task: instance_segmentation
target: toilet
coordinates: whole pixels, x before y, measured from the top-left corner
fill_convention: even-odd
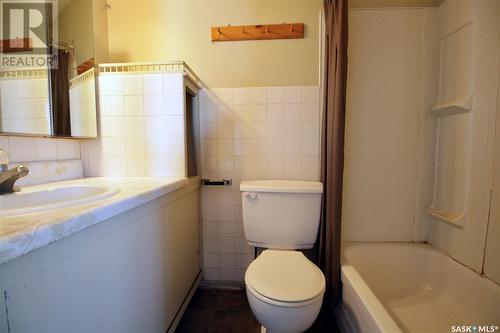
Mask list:
[[[273,180],[259,180],[257,181],[241,181],[240,188],[242,197],[243,221],[245,236],[249,245],[266,249],[247,268],[245,275],[246,293],[251,308],[255,316],[262,326],[262,331],[269,333],[294,333],[306,331],[314,322],[321,308],[325,287],[325,279],[320,269],[298,250],[313,248],[319,227],[323,184],[316,182]]]

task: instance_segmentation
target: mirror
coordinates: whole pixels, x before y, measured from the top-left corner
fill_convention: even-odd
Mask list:
[[[94,61],[93,24],[93,1],[85,0],[59,0],[58,7],[58,40],[52,43],[52,53],[57,55],[57,69],[51,69],[51,88],[53,135],[58,136],[87,137],[97,137]]]
[[[13,6],[0,1],[4,13],[13,13],[8,16],[10,28],[3,24],[1,50],[2,60],[0,74],[0,133],[35,136],[72,137],[92,138],[97,136],[96,101],[96,88],[94,70],[93,0],[37,0]],[[25,15],[38,14],[42,23],[37,29],[23,27],[23,10]],[[4,59],[16,59],[8,63]],[[11,28],[20,25],[20,29]],[[31,62],[26,60],[35,59]]]

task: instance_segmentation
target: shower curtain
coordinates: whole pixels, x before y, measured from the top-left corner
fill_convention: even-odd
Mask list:
[[[57,67],[51,68],[50,73],[52,118],[53,130],[53,135],[60,136],[71,136],[70,112],[69,91],[69,67],[70,53],[64,50],[57,49],[57,59]]]
[[[319,265],[325,275],[326,281],[325,303],[333,306],[338,302],[340,295],[340,260],[342,204],[344,153],[344,140],[346,100],[347,66],[348,18],[348,0],[324,0],[324,8],[326,32],[325,54],[325,86],[324,107],[322,119],[321,156],[321,178],[324,188],[323,204],[319,237]]]

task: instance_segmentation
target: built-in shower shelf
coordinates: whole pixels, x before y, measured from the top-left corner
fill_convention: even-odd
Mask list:
[[[465,214],[463,213],[457,213],[445,211],[434,207],[430,207],[427,209],[427,213],[432,216],[440,220],[448,223],[460,228],[463,228],[465,219],[464,220]]]
[[[466,98],[461,101],[453,103],[441,104],[436,105],[432,109],[432,114],[438,117],[443,117],[463,113],[470,112],[472,109],[472,102],[473,98],[472,94]]]

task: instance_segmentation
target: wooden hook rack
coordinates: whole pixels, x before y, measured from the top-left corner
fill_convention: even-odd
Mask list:
[[[32,38],[15,38],[17,39],[5,40],[0,40],[0,52],[6,53],[21,52],[28,52],[32,51],[33,47],[33,43]]]
[[[293,39],[304,38],[304,23],[284,23],[282,24],[254,25],[237,26],[213,27],[211,29],[211,36],[212,42],[230,41],[253,40],[284,39]]]

